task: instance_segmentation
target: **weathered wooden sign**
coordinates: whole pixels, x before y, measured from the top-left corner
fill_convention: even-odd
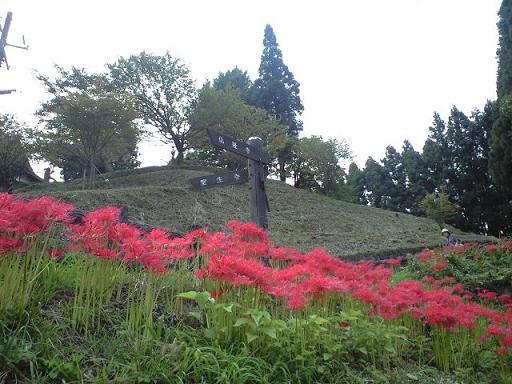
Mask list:
[[[258,148],[257,148],[252,145],[243,142],[226,135],[220,133],[210,128],[207,129],[207,130],[211,143],[215,146],[237,154],[242,156],[259,162],[265,164],[269,164],[270,160],[268,156]]]
[[[211,129],[207,129],[208,135],[212,144],[217,147],[235,153],[248,159],[248,170],[234,171],[192,178],[189,180],[193,187],[200,190],[212,187],[244,183],[249,181],[251,219],[261,227],[267,229],[268,225],[267,213],[269,210],[268,200],[265,189],[266,172],[265,165],[270,164],[270,159],[267,154],[263,151],[263,141],[259,138],[250,138],[247,143],[243,142]]]
[[[190,178],[189,181],[195,189],[205,189],[213,187],[230,185],[237,184],[242,184],[248,182],[248,173],[247,169],[242,169],[244,170],[239,170],[198,177]]]

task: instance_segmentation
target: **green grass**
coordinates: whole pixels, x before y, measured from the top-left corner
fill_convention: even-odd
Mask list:
[[[442,244],[438,225],[429,219],[339,201],[307,191],[297,189],[278,181],[268,180],[267,187],[271,211],[269,217],[271,238],[278,244],[307,250],[321,246],[334,255],[347,258],[374,257],[412,253],[426,247],[435,247]],[[249,202],[247,185],[218,188],[202,191],[195,191],[188,185],[188,178],[211,173],[211,169],[192,166],[177,167],[151,167],[105,174],[108,181],[100,181],[97,190],[81,190],[81,181],[35,185],[17,190],[21,194],[28,197],[47,194],[72,203],[87,211],[110,204],[129,206],[129,217],[142,220],[150,224],[185,231],[195,224],[206,225],[215,230],[221,229],[226,221],[233,219],[249,221]],[[454,231],[463,241],[490,241],[488,237]]]

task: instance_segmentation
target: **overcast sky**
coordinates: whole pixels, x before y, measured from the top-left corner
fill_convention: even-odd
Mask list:
[[[361,166],[369,155],[380,160],[388,143],[400,148],[404,139],[409,139],[419,151],[422,147],[435,110],[446,119],[453,104],[468,113],[475,108],[482,108],[486,100],[495,98],[497,33],[496,29],[497,13],[501,0],[350,0],[328,1],[267,0],[249,1],[195,1],[113,1],[0,0],[0,14],[3,18],[9,9],[14,14],[9,41],[19,44],[23,33],[31,49],[24,51],[8,48],[7,52],[11,70],[0,68],[0,89],[17,88],[19,93],[0,97],[0,112],[16,114],[21,121],[34,122],[33,113],[46,95],[34,77],[34,70],[51,74],[53,64],[82,67],[89,71],[103,71],[105,63],[116,61],[117,57],[145,51],[160,53],[168,50],[189,66],[198,85],[235,66],[247,70],[252,79],[256,78],[261,54],[264,27],[268,22],[274,28],[285,62],[301,84],[300,93],[304,106],[304,135],[319,134],[327,138],[348,139],[358,162]],[[169,147],[145,142],[140,149],[143,166],[165,164],[170,158]]]

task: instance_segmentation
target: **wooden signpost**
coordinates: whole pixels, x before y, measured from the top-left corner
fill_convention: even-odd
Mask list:
[[[238,140],[224,134],[222,134],[212,129],[207,130],[212,145],[225,150],[235,153],[248,159],[248,170],[240,170],[220,173],[206,176],[191,178],[189,180],[193,187],[200,190],[212,187],[236,184],[241,184],[249,181],[251,220],[255,222],[262,228],[268,229],[268,221],[267,214],[269,207],[267,196],[265,190],[265,184],[266,174],[265,165],[269,164],[270,160],[267,154],[263,150],[263,141],[259,138],[250,138],[247,143]]]

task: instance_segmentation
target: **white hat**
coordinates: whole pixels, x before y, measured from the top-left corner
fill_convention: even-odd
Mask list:
[[[449,229],[443,228],[441,232],[442,233],[450,233],[450,231],[448,230]]]

